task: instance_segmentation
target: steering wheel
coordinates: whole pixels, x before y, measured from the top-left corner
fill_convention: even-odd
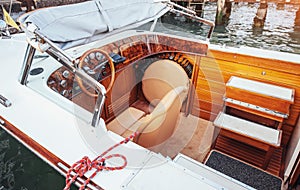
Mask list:
[[[78,67],[94,78],[98,75],[97,74],[96,70],[100,68],[97,67],[105,66],[108,62],[111,72],[111,79],[109,84],[106,90],[108,92],[110,91],[113,85],[115,78],[115,69],[114,64],[110,56],[104,51],[100,49],[93,49],[86,51],[81,57],[79,61]],[[78,77],[76,77],[76,79],[80,88],[81,88],[83,92],[92,97],[97,97],[98,95],[97,93],[93,93],[88,90],[83,83],[82,79]]]

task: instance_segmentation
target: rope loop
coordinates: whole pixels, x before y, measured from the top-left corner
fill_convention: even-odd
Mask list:
[[[112,154],[105,156],[107,153],[119,146],[127,143],[136,136],[138,135],[138,132],[136,132],[131,135],[108,149],[92,161],[86,156],[85,156],[80,160],[74,163],[69,169],[66,175],[66,185],[64,189],[65,190],[69,190],[71,186],[72,183],[75,182],[78,177],[82,177],[86,174],[85,173],[95,168],[95,172],[89,177],[88,177],[80,187],[79,190],[83,190],[97,174],[99,172],[103,170],[111,171],[124,169],[127,165],[127,160],[125,156],[120,154]],[[119,166],[106,166],[106,161],[112,158],[119,158],[123,160],[123,164]],[[76,173],[72,176],[72,172]]]

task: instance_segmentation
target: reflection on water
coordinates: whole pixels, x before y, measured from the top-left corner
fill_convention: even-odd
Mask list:
[[[216,27],[210,43],[216,44],[232,46],[236,47],[241,45],[266,49],[300,54],[300,13],[298,13],[298,21],[296,18],[296,13],[300,6],[292,5],[285,5],[284,8],[279,10],[275,3],[269,3],[264,27],[260,28],[253,26],[253,19],[256,14],[260,3],[249,4],[241,2],[233,5],[231,15],[227,25],[225,26],[218,26]],[[205,6],[204,18],[211,20],[215,19],[216,3],[210,3]]]
[[[300,13],[298,9],[299,6],[287,5],[281,10],[276,9],[275,3],[270,3],[268,7],[267,17],[263,28],[259,28],[253,27],[253,19],[256,14],[259,4],[253,4],[240,3],[232,5],[232,12],[229,20],[226,26],[220,26],[216,27],[210,43],[216,44],[232,46],[236,47],[241,45],[295,53],[300,54]],[[49,189],[63,189],[64,185],[64,178],[36,156],[1,129],[0,130],[0,190],[33,190],[41,189],[45,190]],[[204,18],[211,20],[215,20],[216,7],[216,3],[210,3],[205,6]],[[193,31],[194,27],[192,26],[188,29],[196,34],[202,31]]]

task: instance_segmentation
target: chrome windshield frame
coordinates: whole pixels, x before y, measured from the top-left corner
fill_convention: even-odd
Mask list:
[[[34,30],[33,34],[34,33],[36,37],[35,39],[27,39],[30,40],[37,41],[45,47],[44,51],[59,62],[69,70],[77,77],[81,79],[87,84],[95,89],[98,94],[95,106],[91,123],[92,126],[95,127],[99,124],[100,116],[102,112],[106,96],[106,90],[104,86],[99,82],[87,74],[82,70],[78,68],[76,63],[78,60],[72,58],[61,49],[48,39],[44,35],[40,34],[38,30]],[[31,65],[33,60],[34,54],[37,48],[35,47],[29,42],[25,55],[21,72],[20,81],[21,85],[26,85],[28,76],[29,74]]]

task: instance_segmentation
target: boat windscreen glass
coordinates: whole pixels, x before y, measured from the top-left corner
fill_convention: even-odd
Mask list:
[[[168,12],[156,20],[153,21],[143,25],[137,28],[139,30],[143,30],[156,32],[185,37],[193,39],[201,40],[205,41],[210,39],[211,32],[213,26],[210,22],[206,23],[202,22],[201,18],[192,16],[193,15],[187,16],[189,15],[182,14],[174,10]]]

